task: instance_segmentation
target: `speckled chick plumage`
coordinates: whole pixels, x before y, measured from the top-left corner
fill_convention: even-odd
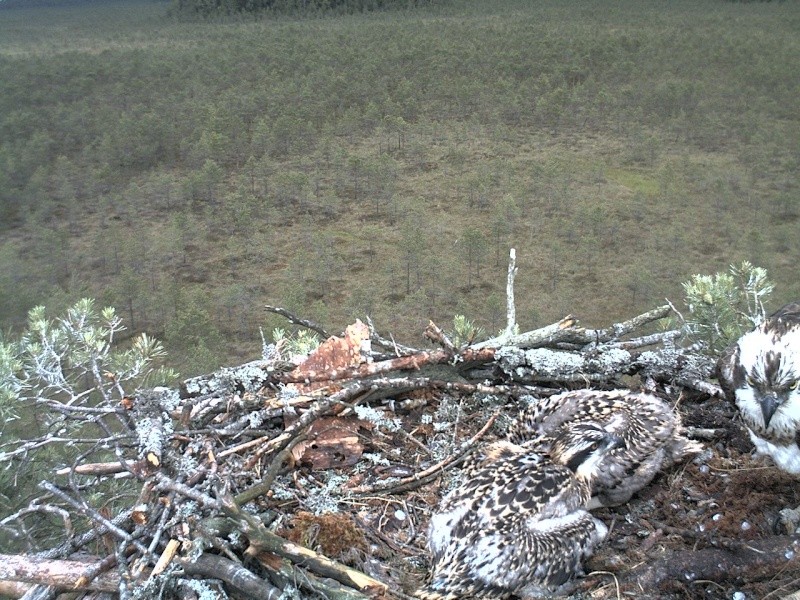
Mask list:
[[[546,451],[552,442],[553,436],[565,423],[593,423],[622,439],[625,445],[609,452],[599,464],[592,486],[592,498],[588,508],[619,505],[627,502],[633,495],[651,482],[658,472],[702,450],[702,446],[684,436],[679,417],[666,402],[654,395],[623,390],[602,391],[586,389],[570,391],[539,400],[523,411],[510,430],[509,441],[539,451]]]
[[[779,468],[791,474],[800,475],[800,448],[797,443],[800,438],[800,303],[795,302],[782,307],[753,330],[743,335],[723,353],[717,365],[717,377],[729,400],[737,406],[757,452],[770,457]]]
[[[563,429],[556,437],[547,456],[506,442],[500,442],[488,448],[468,470],[463,484],[444,497],[438,509],[431,519],[428,531],[428,545],[432,559],[432,573],[428,584],[415,595],[426,600],[451,600],[463,598],[507,598],[514,594],[530,596],[549,595],[581,572],[582,562],[606,536],[607,527],[584,509],[590,495],[591,483],[598,461],[622,440],[593,425],[580,424]]]

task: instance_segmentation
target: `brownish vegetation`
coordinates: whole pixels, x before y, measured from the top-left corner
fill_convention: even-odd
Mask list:
[[[631,0],[605,7],[592,3],[469,2],[455,1],[369,15],[188,22],[165,18],[163,4],[138,3],[3,10],[0,22],[0,215],[0,327],[19,327],[29,307],[43,302],[56,312],[87,294],[119,308],[129,327],[163,337],[176,366],[187,376],[258,356],[260,326],[268,336],[276,321],[261,310],[265,303],[284,305],[337,329],[368,313],[407,343],[415,339],[429,317],[444,324],[464,313],[492,334],[502,325],[503,256],[515,246],[525,275],[517,282],[521,324],[529,329],[573,312],[591,324],[606,322],[681,295],[680,283],[695,273],[713,273],[745,258],[767,268],[778,285],[776,305],[799,295],[794,258],[798,253],[797,168],[797,12],[792,3],[739,3],[684,0],[669,5]]]

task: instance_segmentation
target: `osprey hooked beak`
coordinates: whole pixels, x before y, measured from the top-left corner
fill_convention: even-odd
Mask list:
[[[770,422],[779,405],[779,400],[777,394],[773,390],[764,394],[759,400],[759,402],[764,420],[764,426],[769,427]]]
[[[608,450],[617,449],[627,449],[627,445],[623,438],[613,434],[609,434],[607,444]]]

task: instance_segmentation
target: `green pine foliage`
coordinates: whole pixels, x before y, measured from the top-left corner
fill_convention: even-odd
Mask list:
[[[456,348],[463,348],[469,345],[483,340],[486,336],[485,331],[464,315],[455,315],[453,319],[453,325],[452,329],[449,333],[449,337]]]
[[[744,260],[740,265],[732,265],[727,273],[723,272],[712,275],[694,275],[691,280],[683,284],[685,292],[685,303],[689,312],[685,325],[685,330],[690,340],[698,344],[699,348],[710,354],[718,354],[742,335],[763,321],[766,316],[765,306],[775,287],[768,277],[767,271]]]
[[[27,327],[19,337],[0,342],[0,401],[4,410],[18,414],[40,404],[53,410],[36,411],[43,428],[69,427],[70,422],[59,409],[64,406],[75,407],[100,407],[115,408],[124,396],[140,388],[173,382],[177,377],[176,373],[162,364],[166,354],[161,343],[145,332],[120,342],[125,327],[113,307],[97,309],[94,300],[85,298],[78,301],[61,317],[51,318],[43,305],[30,310]]]
[[[145,333],[123,339],[125,327],[113,308],[98,309],[94,300],[82,298],[58,317],[51,317],[43,306],[30,310],[27,326],[21,334],[0,340],[0,507],[0,513],[7,515],[27,505],[42,479],[51,478],[58,467],[72,464],[80,458],[90,456],[97,461],[118,459],[109,445],[116,428],[104,419],[123,413],[123,399],[138,389],[175,382],[178,374],[164,366],[165,352],[160,342]],[[46,539],[59,525],[33,511],[28,519],[30,539]],[[109,492],[109,498],[124,494],[124,484],[109,481],[95,488],[95,493]],[[10,549],[25,541],[6,539],[4,530],[0,530],[0,546]]]

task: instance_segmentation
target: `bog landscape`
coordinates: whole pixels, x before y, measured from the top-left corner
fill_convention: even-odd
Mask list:
[[[283,322],[264,313],[264,304],[280,305],[336,330],[367,314],[402,341],[418,341],[428,319],[445,324],[461,313],[492,335],[504,325],[505,264],[509,248],[516,247],[522,275],[517,282],[520,325],[528,330],[574,313],[595,327],[682,297],[681,283],[696,273],[712,274],[744,259],[767,269],[777,283],[775,306],[800,295],[795,266],[800,246],[798,78],[800,14],[793,2],[758,3],[682,1],[665,6],[657,2],[420,2],[415,8],[348,14],[201,19],[168,16],[171,4],[153,2],[63,3],[31,8],[19,1],[0,21],[0,328],[20,330],[31,307],[44,303],[55,315],[83,296],[118,309],[131,333],[145,331],[163,340],[175,367],[186,377],[259,356],[261,337]]]
[[[594,511],[610,532],[569,593],[575,598],[790,598],[800,590],[800,485],[754,450],[733,404],[724,398],[713,369],[718,355],[760,316],[800,297],[800,11],[796,2],[587,0],[297,1],[179,0],[175,2],[2,0],[0,9],[0,597],[55,598],[58,590],[80,588],[81,599],[216,598],[403,600],[413,597],[431,569],[424,533],[441,497],[458,484],[473,452],[506,436],[520,408],[566,390],[632,388],[655,394],[677,412],[696,453],[668,467],[628,502]]]

